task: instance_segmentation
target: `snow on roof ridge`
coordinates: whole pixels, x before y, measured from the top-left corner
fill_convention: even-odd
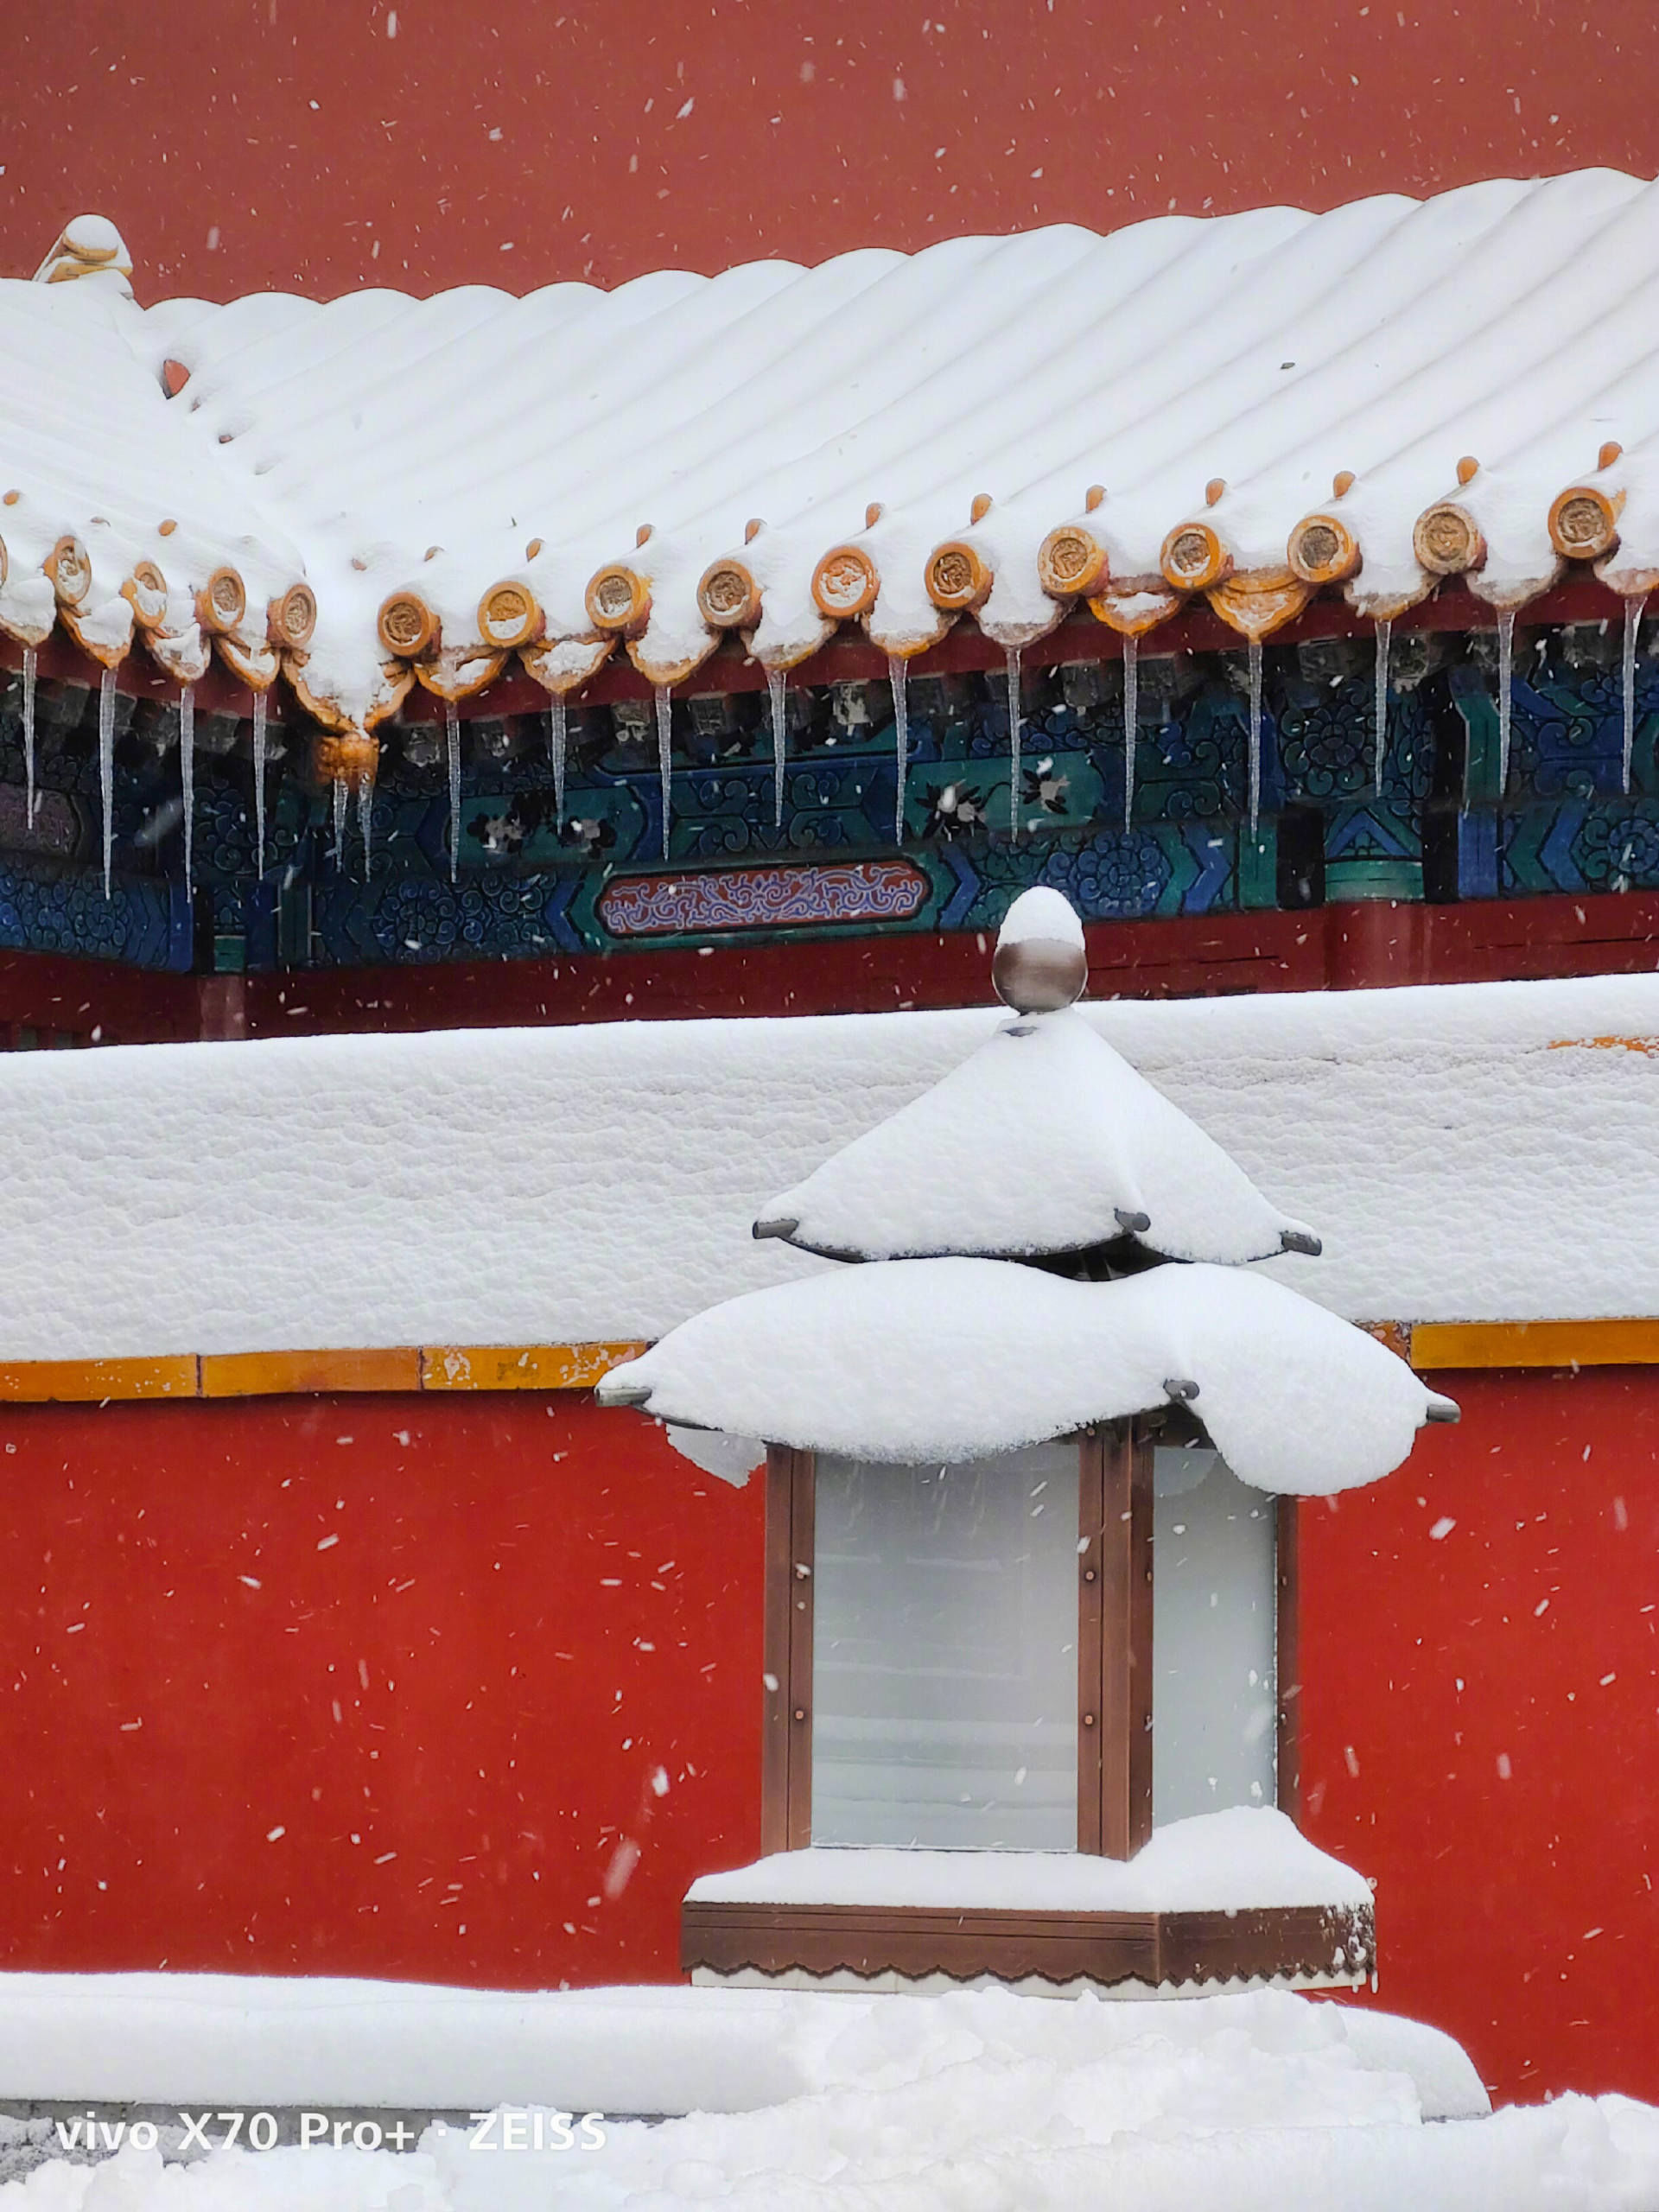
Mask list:
[[[569,689],[619,646],[653,683],[684,682],[734,626],[769,669],[794,665],[846,620],[902,658],[965,616],[1004,647],[1025,645],[1084,604],[1110,629],[1141,634],[1200,596],[1243,638],[1268,636],[1324,590],[1376,620],[1393,619],[1453,575],[1499,611],[1526,603],[1574,563],[1632,599],[1659,585],[1659,257],[1654,185],[1607,168],[1530,181],[1493,180],[1420,200],[1384,194],[1315,215],[1284,207],[1150,219],[1100,236],[1075,226],[938,241],[911,257],[867,248],[816,264],[753,261],[710,276],[654,270],[615,289],[556,283],[522,297],[475,285],[423,300],[377,289],[321,304],[283,294],[138,308],[108,282],[0,286],[0,353],[8,359],[10,504],[0,513],[0,630],[36,645],[57,621],[107,663],[142,644],[181,682],[215,653],[256,687],[283,677],[324,722],[362,731],[391,712],[413,681],[454,698],[493,683],[512,653],[550,690]],[[47,259],[118,273],[126,256],[111,226],[79,218]]]

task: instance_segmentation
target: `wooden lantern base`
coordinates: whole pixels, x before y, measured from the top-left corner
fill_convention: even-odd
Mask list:
[[[682,1967],[698,1982],[900,1986],[935,1982],[1043,1985],[1054,1993],[1084,1986],[1127,1995],[1222,1986],[1357,1987],[1372,1975],[1376,1962],[1375,1918],[1370,1905],[1107,1913],[849,1905],[787,1905],[687,1901],[682,1910]]]

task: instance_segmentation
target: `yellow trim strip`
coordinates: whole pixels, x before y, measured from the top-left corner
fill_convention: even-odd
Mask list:
[[[198,1361],[193,1355],[156,1358],[130,1357],[99,1361],[32,1361],[0,1363],[0,1400],[18,1402],[100,1402],[104,1401],[196,1396],[199,1388]]]
[[[201,1357],[201,1395],[206,1398],[343,1392],[410,1392],[421,1389],[422,1354],[415,1348],[385,1351],[334,1351],[268,1352],[236,1355],[206,1355]]]
[[[302,1395],[580,1389],[592,1388],[607,1371],[647,1349],[643,1340],[546,1345],[427,1346],[376,1350],[345,1349],[73,1361],[0,1362],[0,1402],[29,1403]],[[1659,1365],[1659,1317],[1603,1319],[1363,1325],[1421,1371],[1456,1369],[1550,1368],[1613,1364]]]
[[[27,1361],[0,1363],[0,1402],[101,1402],[109,1400],[417,1392],[423,1390],[551,1390],[590,1389],[606,1372],[645,1350],[643,1341],[525,1346],[404,1347],[384,1350],[345,1349],[81,1361]]]
[[[546,1345],[425,1346],[377,1350],[344,1349],[73,1361],[0,1362],[0,1402],[30,1403],[305,1395],[590,1389],[607,1371],[645,1351],[643,1340]],[[1600,1319],[1363,1325],[1421,1372],[1454,1369],[1533,1369],[1613,1364],[1659,1365],[1659,1317]]]
[[[640,1354],[647,1347],[641,1342],[524,1347],[423,1347],[421,1353],[422,1387],[428,1390],[539,1390],[592,1388],[609,1370]]]
[[[1659,1318],[1420,1324],[1411,1329],[1411,1362],[1420,1370],[1459,1368],[1556,1368],[1616,1364],[1659,1364]]]

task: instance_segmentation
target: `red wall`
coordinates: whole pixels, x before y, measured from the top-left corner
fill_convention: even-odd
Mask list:
[[[1572,1375],[1468,1373],[1434,1377],[1463,1407],[1460,1427],[1427,1431],[1406,1469],[1376,1487],[1301,1507],[1304,1826],[1313,1840],[1376,1878],[1382,2006],[1432,2021],[1464,2042],[1488,2083],[1518,2099],[1568,2088],[1659,2097],[1659,1373],[1603,1368]]]
[[[978,931],[892,932],[845,938],[634,950],[572,957],[276,972],[211,979],[213,987],[235,994],[236,1034],[270,1036],[653,1019],[830,1014],[982,1005],[988,1001],[988,943]],[[1659,898],[1640,893],[1430,906],[1368,901],[1307,910],[1087,924],[1090,997],[1138,999],[1653,972],[1659,932]]]
[[[0,1408],[0,1967],[335,1972],[524,1986],[674,1976],[680,1897],[696,1872],[747,1860],[758,1849],[761,1486],[737,1492],[672,1453],[655,1425],[564,1393]]]
[[[1285,200],[1320,209],[1368,192],[1434,190],[1486,175],[1531,175],[1603,162],[1651,175],[1659,165],[1659,119],[1651,98],[1650,10],[1636,0],[1567,9],[1528,1],[1271,1],[1198,10],[1082,0],[944,0],[914,11],[857,0],[827,10],[791,0],[616,0],[606,8],[504,0],[485,8],[389,0],[173,0],[160,15],[67,0],[12,13],[0,102],[0,270],[29,274],[67,217],[90,208],[118,222],[138,262],[140,297],[183,291],[214,297],[271,286],[326,296],[372,282],[416,289],[485,281],[518,290],[583,275],[608,284],[664,264],[711,270],[758,255],[812,260],[862,244],[913,249],[944,234],[1071,220],[1103,229],[1135,217]]]
[[[678,1901],[697,1872],[746,1860],[758,1847],[761,1494],[702,1477],[643,1419],[598,1411],[585,1395],[463,1395],[0,1409],[0,1967],[354,1973],[519,1986],[675,1978]],[[1382,2005],[1451,2031],[1503,2097],[1573,2088],[1659,2095],[1659,1374],[1605,1370],[1443,1378],[1465,1408],[1460,1428],[1427,1433],[1407,1470],[1372,1489],[1303,1507],[1303,1822],[1314,1840],[1377,1879]],[[605,1895],[623,1838],[641,1852],[626,1886]]]
[[[984,1004],[988,955],[977,932],[893,932],[868,936],[550,958],[212,976],[154,975],[101,962],[0,951],[0,1042],[128,1043],[657,1019],[862,1012]],[[1659,934],[1659,897],[1626,893],[1433,906],[1366,903],[1313,910],[1088,925],[1090,996],[1148,998],[1652,971]]]

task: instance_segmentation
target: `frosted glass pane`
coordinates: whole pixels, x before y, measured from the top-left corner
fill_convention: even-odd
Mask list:
[[[1209,1449],[1158,1447],[1154,1458],[1154,1825],[1234,1805],[1273,1804],[1275,1793],[1276,1619],[1274,1502],[1240,1482],[1217,1453]]]
[[[1075,1440],[957,1467],[877,1466],[820,1455],[817,1472],[812,1800],[814,1843],[926,1847],[1076,1849],[1077,1808],[1078,1463]]]

